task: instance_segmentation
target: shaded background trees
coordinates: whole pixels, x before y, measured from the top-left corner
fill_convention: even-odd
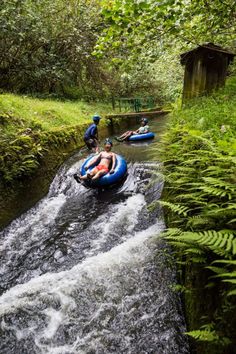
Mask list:
[[[103,63],[91,55],[94,46],[101,26],[95,1],[89,1],[81,0],[77,1],[71,0],[67,2],[60,0],[53,1],[49,0],[36,1],[26,0],[3,0],[1,7],[0,31],[1,35],[0,67],[1,83],[1,88],[8,90],[22,92],[59,93],[77,98],[81,97],[100,96],[104,95],[104,88],[102,84],[106,84],[107,76],[103,67]]]
[[[163,51],[158,41],[140,45],[139,36],[134,42],[124,37],[122,47],[117,37],[119,33],[114,34],[114,41],[105,39],[107,50],[100,53],[99,47],[105,47],[99,39],[104,40],[104,33],[110,28],[110,20],[103,15],[106,10],[107,3],[94,0],[57,0],[53,1],[49,0],[36,1],[30,0],[2,0],[0,7],[0,88],[4,91],[35,94],[42,96],[53,96],[74,99],[106,99],[111,96],[144,96],[151,95],[155,97],[159,103],[169,100],[174,99],[180,90],[173,87],[177,80],[180,86],[182,75],[181,67],[174,65],[174,70],[166,72],[167,68],[164,63],[167,56],[173,58],[177,63],[178,57],[172,49],[162,58]],[[166,81],[174,76],[173,84]]]
[[[2,0],[0,6],[0,88],[5,91],[46,95],[53,95],[77,99],[105,99],[113,95],[121,96],[152,95],[161,103],[175,99],[181,92],[183,74],[179,61],[179,54],[202,42],[211,41],[234,49],[236,28],[235,24],[236,8],[235,1],[231,0],[208,2],[210,1],[167,0],[160,2],[153,1],[121,0],[54,0]]]

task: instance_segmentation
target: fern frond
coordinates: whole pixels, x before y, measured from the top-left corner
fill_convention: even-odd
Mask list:
[[[236,240],[233,240],[232,243],[233,246],[232,253],[234,256],[236,253]]]
[[[176,201],[180,200],[181,201],[188,202],[186,203],[193,204],[191,203],[198,205],[207,206],[207,200],[204,200],[204,196],[202,196],[199,192],[191,193],[186,193],[186,191],[185,189],[184,193],[180,193],[175,197]]]
[[[191,262],[194,263],[198,263],[205,264],[206,262],[206,257],[191,257]]]
[[[211,230],[206,231],[198,232],[182,232],[179,236],[175,237],[171,236],[171,237],[166,236],[165,239],[172,241],[184,242],[188,244],[192,244],[192,243],[196,244],[200,247],[207,247],[220,256],[224,256],[231,252],[233,255],[236,250],[236,239],[233,233],[229,233],[229,230],[223,230],[219,231]]]
[[[212,262],[212,264],[219,263],[229,265],[236,265],[236,260],[216,260]]]
[[[232,296],[236,295],[236,289],[234,290],[230,290],[232,291],[227,292],[227,296]]]
[[[212,220],[211,219],[201,215],[195,215],[197,216],[193,216],[189,218],[187,223],[187,227],[196,227],[208,225],[210,224]]]
[[[219,187],[223,189],[230,190],[230,191],[235,192],[236,190],[234,185],[226,182],[227,181],[222,180],[218,178],[208,177],[203,177],[203,179],[207,184]]]
[[[189,244],[187,244],[184,242],[178,241],[180,242],[168,239],[168,243],[172,246],[176,247],[177,249],[180,248],[188,248]]]
[[[223,190],[223,189],[207,185],[200,185],[199,188],[200,189],[204,192],[210,195],[218,197],[222,197],[221,198],[226,196],[231,200],[233,196],[233,194],[229,191]]]
[[[225,270],[224,269],[220,267],[209,266],[207,267],[206,268],[212,271],[217,274],[223,274]]]
[[[196,248],[188,248],[186,253],[184,254],[190,254],[190,253],[198,255],[202,255],[204,254],[203,250],[200,249],[200,248],[194,247]]]
[[[197,340],[202,341],[213,342],[217,342],[219,339],[219,337],[215,331],[203,330],[194,330],[196,331],[192,331],[186,332],[184,333],[192,337]]]
[[[176,236],[181,234],[182,232],[182,230],[178,228],[169,228],[163,232],[162,233],[163,236]]]
[[[170,209],[173,212],[179,215],[187,216],[188,210],[189,210],[188,207],[178,204],[170,203],[172,202],[162,201],[161,199],[160,203],[161,205],[166,207]]]
[[[219,277],[224,277],[235,278],[235,282],[236,280],[236,271],[232,272],[229,272],[220,274]]]
[[[222,282],[230,283],[236,285],[236,279],[223,279]]]
[[[227,224],[236,223],[236,219],[233,219],[229,221],[228,220]]]

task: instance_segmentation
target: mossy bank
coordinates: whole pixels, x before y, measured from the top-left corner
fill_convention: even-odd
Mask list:
[[[22,96],[7,94],[0,95],[0,129],[1,133],[0,142],[0,206],[1,210],[0,219],[0,228],[4,226],[15,217],[35,203],[42,195],[46,193],[56,170],[69,154],[83,145],[83,137],[84,131],[90,122],[93,114],[98,113],[104,117],[106,113],[111,113],[111,109],[108,105],[96,103],[91,104],[80,102],[65,102],[49,100],[43,100]],[[100,131],[106,131],[106,122],[104,118],[100,125]]]

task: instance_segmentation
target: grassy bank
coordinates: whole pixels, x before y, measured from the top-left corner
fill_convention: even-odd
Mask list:
[[[83,102],[66,102],[50,100],[46,100],[8,94],[1,94],[0,99],[0,178],[2,182],[8,184],[30,175],[37,170],[41,161],[48,151],[54,148],[57,149],[62,145],[66,145],[72,140],[77,141],[81,143],[84,130],[87,124],[91,123],[91,118],[93,114],[97,113],[103,116],[108,113],[111,113],[111,109],[108,105],[99,103],[90,104]],[[105,124],[104,120],[101,125]]]
[[[176,258],[179,263],[181,289],[184,294],[189,334],[198,341],[196,352],[210,354],[235,353],[236,303],[235,297],[236,291],[236,165],[236,77],[229,79],[225,88],[211,96],[195,99],[182,109],[176,109],[171,116],[166,134],[163,138],[163,148],[165,185],[163,197],[161,203],[164,207],[168,229],[164,236],[173,245]]]
[[[8,115],[16,118],[23,119],[24,122],[28,122],[29,126],[33,122],[41,126],[42,129],[49,130],[56,128],[62,128],[63,126],[74,125],[88,122],[93,114],[97,113],[102,115],[111,113],[112,109],[109,105],[98,103],[89,104],[85,102],[77,101],[58,101],[54,100],[33,98],[26,96],[22,96],[11,94],[0,94],[0,115]]]

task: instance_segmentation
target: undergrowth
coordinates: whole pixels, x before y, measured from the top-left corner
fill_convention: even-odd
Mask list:
[[[162,140],[163,171],[165,182],[164,194],[160,203],[164,207],[167,226],[168,227],[163,236],[173,247],[177,261],[182,269],[191,266],[194,270],[193,278],[203,273],[209,274],[207,283],[203,284],[203,296],[213,292],[219,301],[210,314],[199,313],[200,317],[204,315],[203,320],[199,318],[200,328],[190,328],[188,334],[197,340],[209,343],[201,353],[233,353],[233,345],[235,345],[235,332],[236,319],[235,315],[236,303],[235,299],[236,291],[236,140],[235,136],[236,124],[236,78],[231,78],[225,88],[209,97],[198,98],[189,102],[184,108],[176,110],[171,116],[167,130]],[[204,304],[204,298],[198,300]]]

